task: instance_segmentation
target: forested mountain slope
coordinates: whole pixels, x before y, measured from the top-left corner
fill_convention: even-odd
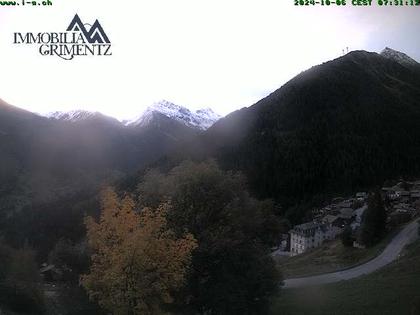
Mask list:
[[[241,170],[246,174],[252,189],[259,197],[276,199],[287,206],[322,195],[350,191],[378,184],[387,179],[402,176],[412,176],[420,173],[420,73],[418,64],[402,63],[392,57],[363,51],[354,51],[342,57],[312,68],[295,77],[282,87],[251,107],[235,112],[218,122],[201,137],[202,156],[212,156],[217,158],[225,168]]]

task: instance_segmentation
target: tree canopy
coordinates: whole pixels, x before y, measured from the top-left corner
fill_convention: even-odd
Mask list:
[[[195,163],[187,161],[172,169],[166,174],[151,169],[144,177],[138,188],[140,204],[144,207],[153,207],[170,199],[172,207],[168,213],[168,224],[179,235],[189,230],[197,239],[198,247],[192,254],[192,267],[188,275],[188,283],[178,303],[183,306],[188,305],[188,310],[193,313],[222,314],[264,314],[267,310],[271,297],[277,293],[281,282],[281,277],[269,253],[270,247],[278,244],[281,225],[274,213],[275,207],[273,201],[258,201],[248,194],[245,180],[242,174],[222,171],[214,161]],[[183,313],[188,312],[183,307]]]
[[[108,189],[103,193],[102,202],[102,212],[98,224],[94,219],[89,217],[86,221],[88,241],[93,251],[90,273],[82,277],[82,284],[87,290],[90,297],[98,301],[100,305],[116,314],[162,314],[165,305],[173,302],[172,292],[183,286],[187,270],[190,263],[191,255],[196,246],[196,241],[190,233],[177,237],[167,224],[166,216],[171,206],[165,202],[156,208],[145,208],[137,211],[134,200],[127,195],[121,200],[112,189]]]
[[[368,207],[365,212],[363,216],[362,224],[359,237],[359,242],[364,245],[371,246],[377,243],[385,235],[386,229],[386,221],[387,217],[385,208],[382,199],[381,195],[379,191],[375,191],[374,193],[369,196],[368,203]]]

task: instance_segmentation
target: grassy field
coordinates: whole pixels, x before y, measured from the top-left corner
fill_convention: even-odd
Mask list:
[[[420,242],[416,242],[408,247],[400,259],[381,270],[362,278],[343,282],[310,288],[282,290],[281,295],[272,306],[272,315],[289,314],[308,314],[315,315],[319,314],[326,315],[330,314],[381,315],[387,314],[404,315],[420,314]]]
[[[292,257],[279,257],[276,259],[279,267],[284,277],[288,278],[313,275],[336,271],[351,267],[365,262],[379,255],[389,242],[392,237],[396,234],[397,230],[395,230],[388,235],[384,240],[375,246],[367,249],[351,248],[345,248],[339,239],[326,243],[322,246],[304,254]]]

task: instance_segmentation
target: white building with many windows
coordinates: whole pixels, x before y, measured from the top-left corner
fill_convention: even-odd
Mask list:
[[[332,230],[330,230],[327,224],[311,222],[295,226],[290,232],[290,251],[291,255],[297,255],[303,253],[312,248],[320,246],[325,240],[329,240],[334,238],[335,236]]]

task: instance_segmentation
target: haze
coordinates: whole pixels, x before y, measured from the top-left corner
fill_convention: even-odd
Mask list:
[[[0,97],[12,104],[33,111],[43,113],[58,110],[82,109],[95,110],[122,119],[137,115],[152,102],[163,99],[194,109],[210,107],[220,114],[225,114],[242,107],[251,105],[279,87],[295,75],[312,66],[340,56],[343,49],[380,51],[386,46],[402,51],[420,61],[420,41],[416,40],[420,26],[420,12],[418,7],[353,7],[349,4],[345,7],[296,7],[293,0],[259,1],[182,0],[124,1],[109,1],[55,0],[52,7],[0,7]],[[14,32],[64,32],[76,12],[86,24],[99,20],[112,43],[113,57],[79,57],[72,61],[65,61],[55,56],[47,57],[39,55],[36,46],[16,46],[12,44]]]

